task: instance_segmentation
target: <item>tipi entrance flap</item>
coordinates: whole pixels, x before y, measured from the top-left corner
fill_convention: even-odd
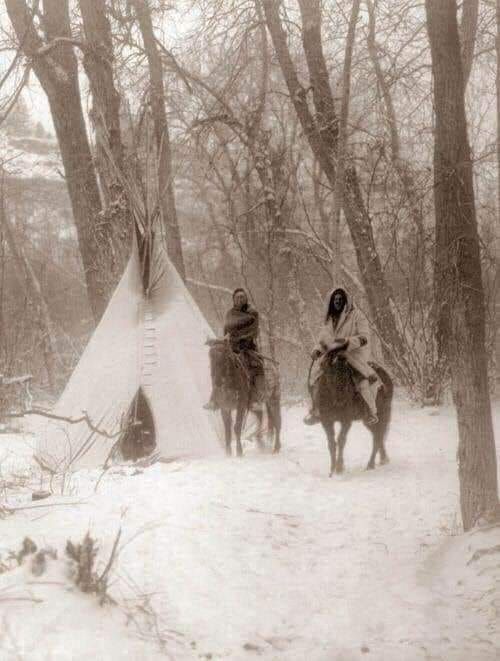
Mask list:
[[[154,417],[150,404],[141,386],[135,396],[130,407],[123,432],[119,439],[116,449],[117,455],[126,461],[135,461],[151,455],[154,451],[157,445],[156,440],[156,429]]]

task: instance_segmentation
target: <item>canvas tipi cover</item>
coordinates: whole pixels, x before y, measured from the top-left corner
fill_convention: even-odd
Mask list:
[[[148,260],[149,284],[145,294],[144,257],[140,260],[138,248],[135,242],[131,258],[102,318],[53,412],[57,416],[73,420],[83,417],[87,419],[75,424],[58,419],[48,421],[41,436],[36,455],[40,465],[57,472],[104,465],[118,442],[133,401],[140,388],[146,398],[153,416],[157,451],[160,458],[169,459],[218,453],[221,449],[213,415],[202,408],[210,394],[210,370],[206,340],[214,334],[166,254],[162,244],[158,244]]]

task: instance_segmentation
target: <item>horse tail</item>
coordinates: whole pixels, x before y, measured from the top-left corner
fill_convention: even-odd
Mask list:
[[[279,380],[275,382],[272,392],[266,400],[265,404],[268,422],[268,430],[270,434],[279,439],[279,436],[281,432],[282,423],[281,410],[281,392]]]
[[[387,371],[379,365],[373,365],[374,368],[383,384],[381,391],[381,398],[380,407],[377,402],[378,414],[382,436],[382,441],[384,441],[392,415],[392,404],[394,392],[394,385],[392,379]]]

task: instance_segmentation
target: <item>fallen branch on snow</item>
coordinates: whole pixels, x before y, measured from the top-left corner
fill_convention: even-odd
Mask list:
[[[467,563],[467,566],[477,561],[481,558],[488,555],[492,555],[500,552],[500,545],[498,545],[485,549],[480,549],[476,550],[470,559]]]
[[[20,412],[7,414],[3,417],[10,418],[19,418],[28,415],[36,415],[50,419],[66,422],[70,424],[78,424],[84,421],[92,431],[109,439],[113,439],[117,437],[125,431],[122,427],[117,432],[111,433],[96,426],[90,419],[86,411],[82,411],[83,415],[78,418],[72,418],[51,413],[42,409],[28,409]]]

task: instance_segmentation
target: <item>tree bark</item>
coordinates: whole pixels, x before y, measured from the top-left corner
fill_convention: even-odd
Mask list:
[[[124,168],[124,151],[121,134],[120,123],[120,96],[115,86],[113,70],[114,58],[111,28],[105,9],[105,4],[97,3],[92,0],[79,0],[86,42],[83,58],[83,65],[89,81],[93,100],[93,106],[91,117],[96,133],[97,147],[102,141],[108,145],[116,166],[121,172]],[[111,173],[107,173],[101,177],[103,186],[109,188],[108,184]]]
[[[158,180],[161,210],[166,234],[167,250],[171,259],[184,281],[186,277],[181,238],[177,216],[174,191],[171,147],[165,100],[165,92],[163,78],[163,66],[153,27],[149,0],[132,0],[143,41],[148,62],[150,83],[150,99],[158,157]]]
[[[288,48],[287,39],[279,14],[280,3],[275,0],[262,0],[267,24],[287,87],[296,112],[312,150],[330,184],[335,187],[335,159],[338,154],[338,121],[322,48],[320,0],[299,0],[302,17],[302,40],[309,71],[316,116],[312,116],[307,103],[307,92],[300,82]],[[398,329],[393,311],[391,294],[383,272],[379,256],[375,245],[371,221],[363,200],[357,172],[351,162],[345,169],[345,182],[343,204],[346,221],[353,241],[362,282],[367,295],[374,324],[382,339],[386,358],[398,371],[402,379],[406,377],[397,364],[405,360],[405,345]],[[395,365],[394,357],[399,358]]]
[[[462,18],[460,28],[461,54],[464,86],[465,92],[472,68],[478,20],[478,8],[479,0],[466,0],[462,5]],[[451,312],[450,303],[441,285],[439,278],[439,266],[436,262],[435,279],[435,290],[434,294],[437,313],[437,336],[438,352],[442,363],[445,365],[448,360],[448,351],[447,342],[451,334],[450,329]]]
[[[426,0],[427,26],[431,50],[435,115],[434,185],[437,255],[439,281],[453,307],[449,327],[450,336],[448,344],[453,396],[458,418],[459,444],[458,452],[461,508],[464,530],[469,529],[498,509],[497,464],[488,385],[485,339],[485,307],[473,184],[472,166],[465,111],[463,74],[455,0]]]
[[[479,4],[479,0],[464,0],[462,4],[461,37],[461,47],[464,83],[464,87],[466,88],[472,69],[477,31],[478,24]]]
[[[7,11],[21,48],[28,59],[48,99],[61,153],[84,268],[89,299],[94,316],[98,320],[104,311],[113,282],[109,276],[109,255],[113,248],[113,228],[99,216],[102,210],[99,191],[85,125],[78,81],[78,65],[73,49],[67,0],[44,0],[43,26],[46,40],[39,34],[25,0],[6,0]]]
[[[133,221],[123,189],[123,183],[127,177],[125,162],[125,156],[120,123],[120,112],[121,98],[114,81],[114,55],[110,22],[106,13],[106,4],[88,0],[79,0],[85,35],[85,42],[83,64],[90,86],[93,104],[90,114],[95,133],[96,147],[96,167],[98,172],[105,205],[104,213],[112,225],[115,238],[115,250],[113,270],[121,274],[129,255],[132,235]]]
[[[497,237],[495,254],[496,258],[496,274],[495,281],[496,285],[494,294],[495,298],[495,319],[494,317],[495,328],[496,389],[500,389],[500,0],[496,0],[496,33],[495,37],[496,57],[496,120],[497,124],[496,128],[497,132],[496,139],[497,173],[497,207],[496,212],[497,230],[496,235]]]

